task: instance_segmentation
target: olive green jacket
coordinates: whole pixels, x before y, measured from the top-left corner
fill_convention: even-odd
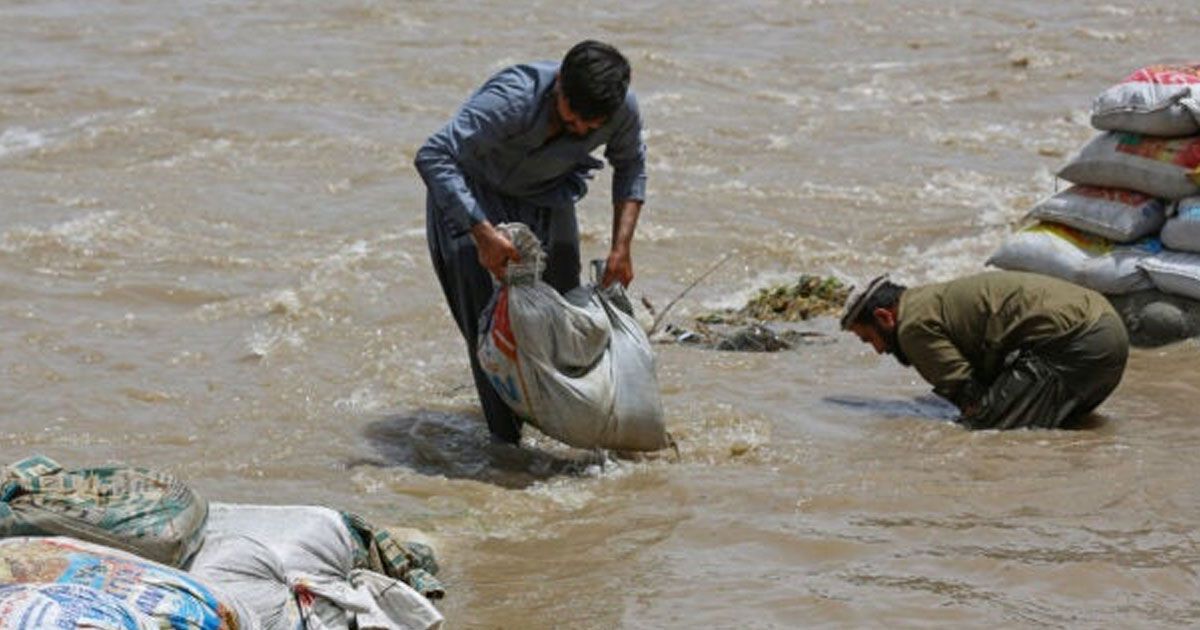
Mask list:
[[[1036,349],[1050,353],[1093,325],[1105,313],[1116,314],[1109,302],[1099,293],[1052,277],[1025,272],[995,271],[905,290],[899,301],[897,316],[897,337],[900,348],[924,379],[933,385],[934,392],[961,407],[968,403],[996,378],[1008,354],[1018,349]]]

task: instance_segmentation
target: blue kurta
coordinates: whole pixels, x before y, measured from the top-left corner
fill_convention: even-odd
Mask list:
[[[603,144],[606,158],[614,169],[612,196],[615,203],[627,200],[644,200],[646,181],[641,117],[633,91],[628,93],[624,104],[599,128],[580,138],[564,132],[547,143],[546,139],[551,112],[555,105],[554,88],[559,65],[556,61],[511,66],[497,73],[469,98],[447,125],[430,137],[418,152],[414,163],[428,187],[430,201],[452,235],[461,234],[485,218],[494,223],[518,219],[517,206],[556,210],[570,208],[587,192],[586,179],[603,164],[589,154]]]
[[[469,229],[485,219],[494,224],[518,221],[531,227],[548,254],[543,279],[561,293],[578,285],[580,272],[578,233],[574,205],[586,193],[589,174],[604,164],[589,154],[603,144],[606,158],[613,167],[613,203],[644,199],[646,177],[641,118],[633,92],[628,93],[624,104],[600,127],[581,137],[565,132],[546,142],[550,119],[556,101],[554,89],[559,63],[549,62],[514,66],[500,71],[471,96],[446,126],[431,136],[418,152],[414,162],[426,185],[427,236],[433,265],[454,319],[466,341],[476,388],[491,433],[508,443],[520,441],[520,421],[494,391],[475,354],[481,315],[491,301],[494,285],[490,273],[481,266]]]

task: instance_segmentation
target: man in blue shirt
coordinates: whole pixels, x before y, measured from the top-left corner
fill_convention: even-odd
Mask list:
[[[493,293],[493,276],[502,277],[508,262],[519,259],[513,244],[493,226],[505,222],[520,222],[530,226],[546,250],[547,263],[543,279],[561,293],[578,286],[581,268],[575,203],[586,194],[590,173],[603,165],[589,154],[603,144],[607,161],[614,167],[612,197],[614,206],[612,240],[602,284],[628,284],[633,277],[630,247],[645,194],[645,156],[641,117],[634,94],[628,90],[631,70],[626,59],[612,46],[587,39],[571,48],[561,62],[541,62],[512,66],[497,73],[466,101],[447,125],[430,137],[418,152],[414,162],[427,187],[427,237],[433,265],[454,318],[467,343],[475,384],[489,428],[495,438],[512,443],[520,442],[520,422],[494,390],[475,357],[479,320]]]

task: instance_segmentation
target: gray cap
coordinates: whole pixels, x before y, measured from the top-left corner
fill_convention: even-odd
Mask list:
[[[840,321],[841,330],[848,330],[850,325],[857,320],[869,299],[889,280],[889,274],[886,273],[873,279],[861,293],[847,301],[846,309]]]

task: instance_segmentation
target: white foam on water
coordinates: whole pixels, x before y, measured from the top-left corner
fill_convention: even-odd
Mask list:
[[[333,407],[340,411],[358,414],[371,413],[387,408],[390,402],[370,387],[359,387],[347,396],[338,399],[333,402]]]
[[[46,145],[47,139],[43,133],[36,131],[32,131],[23,127],[13,127],[5,130],[0,135],[0,158],[19,153],[40,148]]]
[[[306,346],[303,334],[290,325],[257,324],[246,339],[246,344],[251,354],[257,357],[266,358],[276,353],[282,349],[302,349]]]

